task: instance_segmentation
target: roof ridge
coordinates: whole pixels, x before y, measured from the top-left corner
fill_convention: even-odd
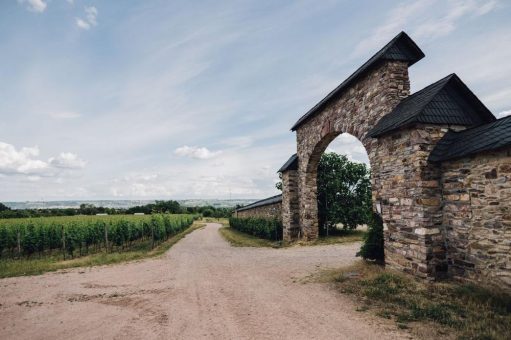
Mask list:
[[[424,57],[424,54],[413,40],[403,31],[399,33],[383,47],[375,53],[349,76],[341,83],[330,92],[326,96],[299,118],[297,122],[292,126],[291,131],[295,131],[303,122],[307,120],[332,98],[337,94],[342,92],[348,86],[359,77],[361,76],[378,62],[382,60],[397,60],[408,61],[410,66]],[[406,52],[398,48],[401,53],[401,56],[396,56],[386,55],[390,48],[399,42],[406,45]]]
[[[453,73],[433,83],[414,93],[409,96],[405,99],[412,98],[420,95],[437,86],[439,87],[430,94],[428,100],[420,104],[418,113],[414,116],[409,117],[405,122],[406,122],[415,117],[421,116],[424,112],[424,110],[442,90],[447,86],[449,81],[457,74]]]
[[[390,112],[383,116],[367,134],[369,137],[376,137],[412,123],[441,124],[469,126],[474,127],[495,121],[495,117],[459,77],[456,73],[451,73],[405,98]],[[447,103],[452,103],[448,105],[455,105],[458,109],[446,107]],[[445,98],[441,97],[442,93],[445,94]]]
[[[408,96],[406,99],[407,99],[420,93],[425,92],[425,90],[438,85],[443,82],[446,82],[440,88],[439,90],[443,88],[444,86],[448,84],[448,83],[453,77],[454,76],[458,77],[457,76],[455,73],[452,73],[447,76],[430,84]],[[438,92],[439,91],[435,92],[438,93]]]
[[[501,123],[506,120],[511,119],[511,114],[510,116],[506,116],[495,120],[495,121],[490,122],[475,126],[470,127],[466,129],[458,131],[453,131],[454,134],[460,134],[469,132],[473,130],[480,129],[478,128],[483,129],[484,127],[488,127],[491,125],[496,125],[499,123]]]
[[[248,209],[271,204],[272,204],[277,202],[270,202],[266,204],[262,204],[260,203],[265,203],[265,201],[270,201],[277,198],[282,197],[282,194],[276,194],[278,195],[273,196],[253,202],[245,206],[243,206],[235,210],[239,211],[246,210]]]

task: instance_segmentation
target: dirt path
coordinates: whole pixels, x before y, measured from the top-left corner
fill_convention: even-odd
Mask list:
[[[408,336],[392,326],[366,314],[355,311],[356,307],[345,297],[329,289],[327,285],[312,283],[300,283],[301,279],[321,268],[338,266],[352,263],[359,244],[304,247],[295,247],[284,249],[240,248],[231,247],[218,233],[219,224],[208,224],[205,228],[191,233],[161,258],[110,266],[81,268],[35,276],[4,279],[0,280],[0,338],[5,339],[225,339],[393,339]]]

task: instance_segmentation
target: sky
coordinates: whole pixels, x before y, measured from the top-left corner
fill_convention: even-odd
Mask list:
[[[0,196],[0,201],[99,199],[263,198],[276,194],[277,169],[296,151],[296,135],[289,129],[298,119],[400,31],[406,31],[427,56],[409,69],[412,93],[455,71],[498,118],[511,113],[511,2],[502,0],[339,1],[333,0],[255,1],[196,1],[16,0],[0,0]],[[364,148],[353,136],[341,135],[329,146],[330,150],[348,155],[353,161],[368,162]]]

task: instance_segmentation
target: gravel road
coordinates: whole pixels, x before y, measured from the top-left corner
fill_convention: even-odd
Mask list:
[[[407,334],[397,330],[392,323],[358,311],[350,299],[338,293],[325,284],[304,282],[304,278],[322,268],[338,267],[352,263],[360,244],[317,246],[305,247],[299,246],[282,249],[231,247],[218,233],[219,224],[210,223],[204,228],[190,234],[173,247],[163,257],[116,265],[73,269],[36,276],[0,279],[0,338],[5,339],[284,339],[385,339],[410,338]]]

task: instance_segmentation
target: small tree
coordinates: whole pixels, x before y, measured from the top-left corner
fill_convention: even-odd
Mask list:
[[[318,192],[318,211],[320,227],[320,233],[326,233],[327,228],[331,228],[341,223],[345,229],[353,229],[360,225],[368,223],[370,219],[372,206],[371,201],[371,191],[369,170],[365,164],[350,161],[345,155],[341,155],[334,153],[324,153],[319,161],[317,182]]]
[[[327,230],[341,223],[345,229],[353,229],[360,225],[368,223],[371,217],[372,204],[370,178],[370,173],[368,168],[365,164],[351,161],[344,155],[340,155],[335,153],[324,153],[321,158],[318,167],[317,187],[318,189],[318,213],[320,229],[320,234],[325,234]],[[277,189],[282,190],[282,181],[278,181],[275,185]],[[279,178],[282,179],[282,174],[279,172]]]
[[[364,242],[360,250],[356,255],[368,260],[373,260],[379,263],[384,263],[384,244],[383,223],[382,218],[377,213],[373,213],[370,223],[368,225],[368,231],[365,237]]]

